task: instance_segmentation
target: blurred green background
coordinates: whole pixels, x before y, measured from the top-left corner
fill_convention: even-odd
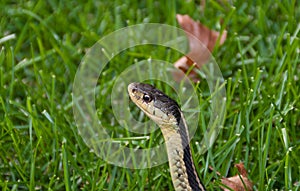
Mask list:
[[[238,173],[233,164],[243,162],[249,174],[249,179],[253,182],[255,190],[300,190],[300,139],[299,84],[300,68],[299,54],[300,8],[299,1],[294,0],[238,1],[171,1],[136,1],[124,2],[119,0],[109,1],[11,1],[1,0],[0,5],[0,154],[0,190],[173,190],[167,164],[150,169],[134,170],[116,167],[99,158],[87,147],[78,133],[73,117],[72,108],[72,84],[78,66],[86,51],[102,37],[120,28],[136,24],[153,22],[178,26],[176,14],[187,14],[212,29],[218,31],[226,29],[228,33],[225,43],[214,50],[213,54],[226,80],[227,97],[226,118],[222,129],[214,146],[201,156],[197,144],[202,139],[201,135],[195,136],[191,144],[198,173],[209,190],[220,190],[221,178],[216,172],[220,172],[222,176],[229,177]],[[120,63],[125,69],[133,62],[135,57],[146,60],[154,49],[150,45],[134,49],[114,59],[106,71],[111,75],[103,77],[100,86],[112,87],[117,75],[113,73]],[[106,116],[110,125],[112,110],[106,98],[111,92],[104,92],[104,96],[96,101],[101,115]],[[119,125],[114,123],[113,128]],[[164,53],[161,57],[168,56]]]

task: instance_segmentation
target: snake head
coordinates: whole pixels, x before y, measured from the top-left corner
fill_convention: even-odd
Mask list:
[[[181,118],[181,113],[180,108],[176,101],[175,101],[153,86],[148,84],[134,82],[128,85],[128,92],[131,99],[144,113],[160,126],[163,126],[173,124],[178,124]]]

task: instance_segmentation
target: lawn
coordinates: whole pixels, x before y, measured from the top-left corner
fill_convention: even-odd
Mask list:
[[[212,53],[225,79],[226,97],[226,114],[223,125],[215,142],[203,155],[199,144],[203,138],[203,132],[209,120],[209,116],[205,111],[209,106],[209,93],[207,85],[200,83],[195,88],[199,94],[200,106],[204,111],[199,114],[199,127],[191,142],[191,148],[198,173],[208,190],[221,190],[221,177],[230,177],[238,174],[235,164],[243,162],[255,190],[300,190],[300,184],[300,62],[299,54],[300,50],[300,4],[297,0],[271,1],[208,1],[204,4],[198,1],[131,1],[125,4],[122,0],[106,1],[20,1],[13,2],[4,0],[0,2],[0,186],[2,190],[174,190],[167,163],[150,168],[142,169],[125,168],[112,164],[98,155],[94,148],[89,147],[79,131],[74,115],[73,85],[78,67],[89,49],[100,39],[121,28],[143,23],[160,23],[179,27],[175,14],[187,14],[195,20],[216,31],[227,30],[227,38],[223,45],[216,47]],[[111,95],[114,85],[121,73],[138,61],[153,59],[175,62],[180,56],[176,51],[153,45],[140,45],[123,51],[113,57],[97,79],[96,98],[97,115],[102,119],[101,123],[115,140],[121,143],[128,142],[128,148],[148,148],[163,141],[159,130],[147,136],[129,132],[125,129],[120,130],[121,124],[115,121]],[[143,121],[148,121],[128,100],[133,115]],[[172,91],[166,91],[173,97]]]

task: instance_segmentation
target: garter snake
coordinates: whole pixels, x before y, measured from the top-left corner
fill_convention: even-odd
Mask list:
[[[196,172],[192,158],[189,143],[188,129],[187,128],[186,122],[179,106],[176,101],[175,101],[153,86],[148,84],[138,83],[132,83],[128,85],[128,92],[131,99],[143,112],[159,126],[161,130],[166,143],[169,165],[173,184],[176,191],[182,191],[186,190],[197,191],[204,191],[205,187],[201,182]]]

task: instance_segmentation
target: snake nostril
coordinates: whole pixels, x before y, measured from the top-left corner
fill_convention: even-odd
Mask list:
[[[132,93],[136,93],[137,91],[136,87],[135,89],[134,87],[132,90]]]

